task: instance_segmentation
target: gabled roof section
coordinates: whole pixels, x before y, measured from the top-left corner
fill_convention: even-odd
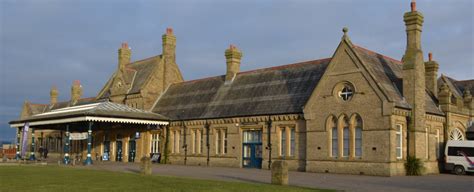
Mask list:
[[[466,89],[470,89],[468,90],[472,93],[470,94],[474,94],[474,79],[467,80],[463,80],[459,81],[445,75],[442,75],[438,80],[438,85],[441,85],[445,83],[447,84],[451,91],[456,97],[461,98],[463,97],[463,94]]]
[[[131,84],[131,86],[127,93],[128,94],[139,93],[142,88],[150,77],[154,70],[159,64],[161,60],[161,55],[157,55],[152,57],[137,61],[131,63],[126,66],[127,71],[124,76],[125,76],[125,80],[127,84]],[[112,85],[113,80],[118,73],[119,73],[118,68],[107,82],[100,92],[97,97],[99,99],[104,99],[110,97],[110,89]]]
[[[159,99],[152,111],[166,116],[173,120],[186,119],[202,119],[243,116],[280,114],[297,113],[302,113],[302,109],[325,70],[331,59],[324,59],[304,62],[281,66],[238,73],[232,83],[225,84],[225,76],[219,76],[196,80],[173,84],[167,90]]]
[[[354,49],[361,58],[366,65],[369,71],[374,75],[376,80],[381,87],[395,103],[396,107],[411,109],[411,105],[407,103],[403,96],[403,70],[402,65],[404,64],[400,61],[364,48],[359,46],[354,46]],[[428,90],[426,90],[426,104],[425,109],[427,113],[441,115],[445,114],[438,108],[438,103],[437,99],[430,94]]]

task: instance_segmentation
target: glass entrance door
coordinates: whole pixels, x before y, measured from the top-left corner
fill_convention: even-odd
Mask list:
[[[129,151],[128,158],[128,162],[134,162],[136,153],[136,141],[134,140],[130,140],[129,143],[129,148],[128,153]]]
[[[262,163],[262,140],[261,142],[262,135],[262,131],[260,130],[247,130],[243,132],[243,144],[242,159],[243,167],[248,168],[259,168],[260,170]]]

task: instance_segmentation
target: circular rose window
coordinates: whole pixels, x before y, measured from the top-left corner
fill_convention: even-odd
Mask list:
[[[351,100],[355,93],[355,90],[351,83],[346,82],[342,82],[342,83],[337,84],[334,88],[333,92],[335,97],[338,98],[343,101],[347,101]]]

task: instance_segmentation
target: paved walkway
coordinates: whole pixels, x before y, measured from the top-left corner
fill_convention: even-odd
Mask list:
[[[448,174],[425,176],[407,176],[385,177],[354,175],[349,175],[322,173],[290,172],[290,185],[304,186],[307,187],[333,189],[348,191],[369,191],[398,192],[425,191],[474,192],[474,176],[459,176]],[[266,170],[235,168],[211,167],[185,166],[178,165],[153,165],[153,173],[159,175],[184,177],[202,179],[263,183],[270,183],[270,171]],[[127,172],[139,172],[139,164],[129,163],[115,163],[98,163],[91,166],[79,166],[85,168]]]

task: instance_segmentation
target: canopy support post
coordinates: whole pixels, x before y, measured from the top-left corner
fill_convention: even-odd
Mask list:
[[[89,121],[88,124],[88,135],[87,152],[87,157],[85,163],[86,165],[90,165],[92,164],[91,151],[92,137],[91,139],[92,135],[92,126],[93,122],[91,121]]]
[[[64,164],[68,165],[70,162],[69,151],[70,153],[70,138],[69,125],[70,124],[66,125],[66,134],[64,150],[65,153],[64,158]]]
[[[30,139],[32,139],[31,144],[31,151],[29,160],[33,160],[32,161],[36,160],[35,155],[35,141],[34,132],[34,128],[31,128],[31,134],[32,138]]]
[[[18,160],[22,159],[21,158],[20,151],[20,145],[21,141],[20,136],[21,132],[21,128],[17,128],[17,136],[16,151],[16,155],[15,159]]]

